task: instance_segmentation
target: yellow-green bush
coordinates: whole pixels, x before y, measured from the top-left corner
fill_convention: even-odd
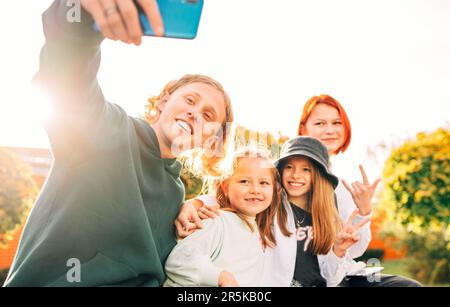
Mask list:
[[[379,210],[383,210],[388,218],[384,226],[384,233],[388,235],[394,235],[401,240],[402,244],[407,247],[409,255],[414,259],[408,269],[417,279],[425,283],[450,282],[450,141],[450,131],[441,128],[429,134],[423,133],[417,134],[416,139],[404,142],[401,146],[394,148],[385,163],[383,172],[384,188],[380,203]]]
[[[407,141],[402,145],[394,149],[385,163],[383,175],[385,190],[382,199],[383,205],[391,219],[395,220],[408,227],[408,230],[420,233],[421,229],[438,226],[444,224],[448,225],[450,221],[450,131],[441,128],[429,134],[419,133],[415,140]]]
[[[447,233],[447,236],[444,228],[439,231],[435,231],[433,230],[427,231],[423,234],[408,234],[403,241],[408,247],[409,253],[414,256],[412,261],[408,266],[408,271],[417,279],[425,284],[430,285],[437,283],[450,283],[450,257],[449,238]]]

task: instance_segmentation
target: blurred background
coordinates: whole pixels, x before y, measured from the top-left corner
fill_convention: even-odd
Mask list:
[[[374,199],[375,215],[372,225],[373,240],[364,258],[379,258],[385,268],[385,273],[400,274],[415,278],[427,285],[450,285],[450,37],[450,2],[446,0],[323,0],[309,1],[287,0],[206,0],[198,35],[194,41],[152,38],[144,38],[142,46],[136,47],[108,41],[103,42],[99,79],[107,99],[119,104],[131,115],[140,116],[147,97],[159,93],[166,82],[187,73],[203,73],[218,79],[230,93],[238,126],[237,143],[244,144],[255,138],[270,145],[275,157],[285,139],[295,136],[303,104],[313,95],[330,94],[343,104],[352,123],[352,143],[345,154],[337,156],[333,163],[333,171],[348,181],[360,179],[358,164],[364,164],[371,181],[381,176],[383,180]],[[40,16],[52,0],[6,2],[0,11],[2,46],[0,61],[0,175],[0,283],[12,261],[26,216],[51,167],[52,159],[47,138],[42,124],[48,109],[45,99],[29,82],[38,68],[39,51],[44,41]],[[184,171],[183,177],[189,198],[201,192],[202,180]]]

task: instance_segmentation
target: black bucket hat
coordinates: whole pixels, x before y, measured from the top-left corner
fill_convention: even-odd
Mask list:
[[[327,148],[318,140],[312,137],[302,136],[298,136],[288,140],[282,147],[279,159],[275,161],[275,165],[280,173],[281,175],[281,167],[286,160],[291,157],[296,156],[304,156],[310,158],[314,163],[319,168],[322,173],[330,182],[335,189],[337,187],[339,180],[329,169],[329,157]]]

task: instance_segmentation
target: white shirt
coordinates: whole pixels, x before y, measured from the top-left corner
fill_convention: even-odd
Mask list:
[[[220,215],[216,219],[203,220],[203,227],[179,242],[172,251],[167,260],[165,267],[168,278],[163,286],[218,286],[218,279],[221,272],[225,270],[233,274],[239,286],[248,287],[261,286],[261,281],[264,263],[264,253],[255,219],[249,218],[249,222],[253,225],[254,231],[252,232],[247,224],[236,214],[226,211],[220,211]]]
[[[275,248],[266,248],[264,255],[264,264],[263,285],[270,287],[289,287],[294,275],[297,246],[297,241],[295,235],[287,237],[282,234],[275,216],[274,227],[274,233],[277,244]],[[359,242],[352,246],[342,258],[336,256],[332,250],[326,255],[318,255],[319,266],[321,271],[321,275],[327,280],[327,286],[331,287],[336,286],[342,281],[344,277],[358,265],[353,259],[362,256],[371,240],[370,221],[357,232],[361,238]],[[340,181],[335,191],[336,195],[339,214],[344,223],[346,222],[356,207],[350,193]],[[294,216],[285,192],[283,190],[283,198],[282,202],[287,214],[287,225],[288,231],[294,234],[296,230]],[[216,198],[212,195],[203,195],[197,198],[207,205],[217,204]],[[354,221],[355,224],[359,222],[370,216],[357,216]]]

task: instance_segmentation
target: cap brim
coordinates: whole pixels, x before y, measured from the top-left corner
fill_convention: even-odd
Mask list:
[[[281,172],[280,168],[282,163],[288,159],[292,157],[299,156],[303,156],[311,159],[314,164],[319,167],[319,168],[322,173],[330,182],[335,190],[339,182],[339,178],[333,174],[329,173],[323,165],[316,161],[320,161],[320,159],[315,155],[309,152],[300,150],[296,150],[296,152],[291,154],[287,153],[288,154],[282,157],[283,158],[277,159],[274,163],[275,167],[277,168],[281,176]]]

